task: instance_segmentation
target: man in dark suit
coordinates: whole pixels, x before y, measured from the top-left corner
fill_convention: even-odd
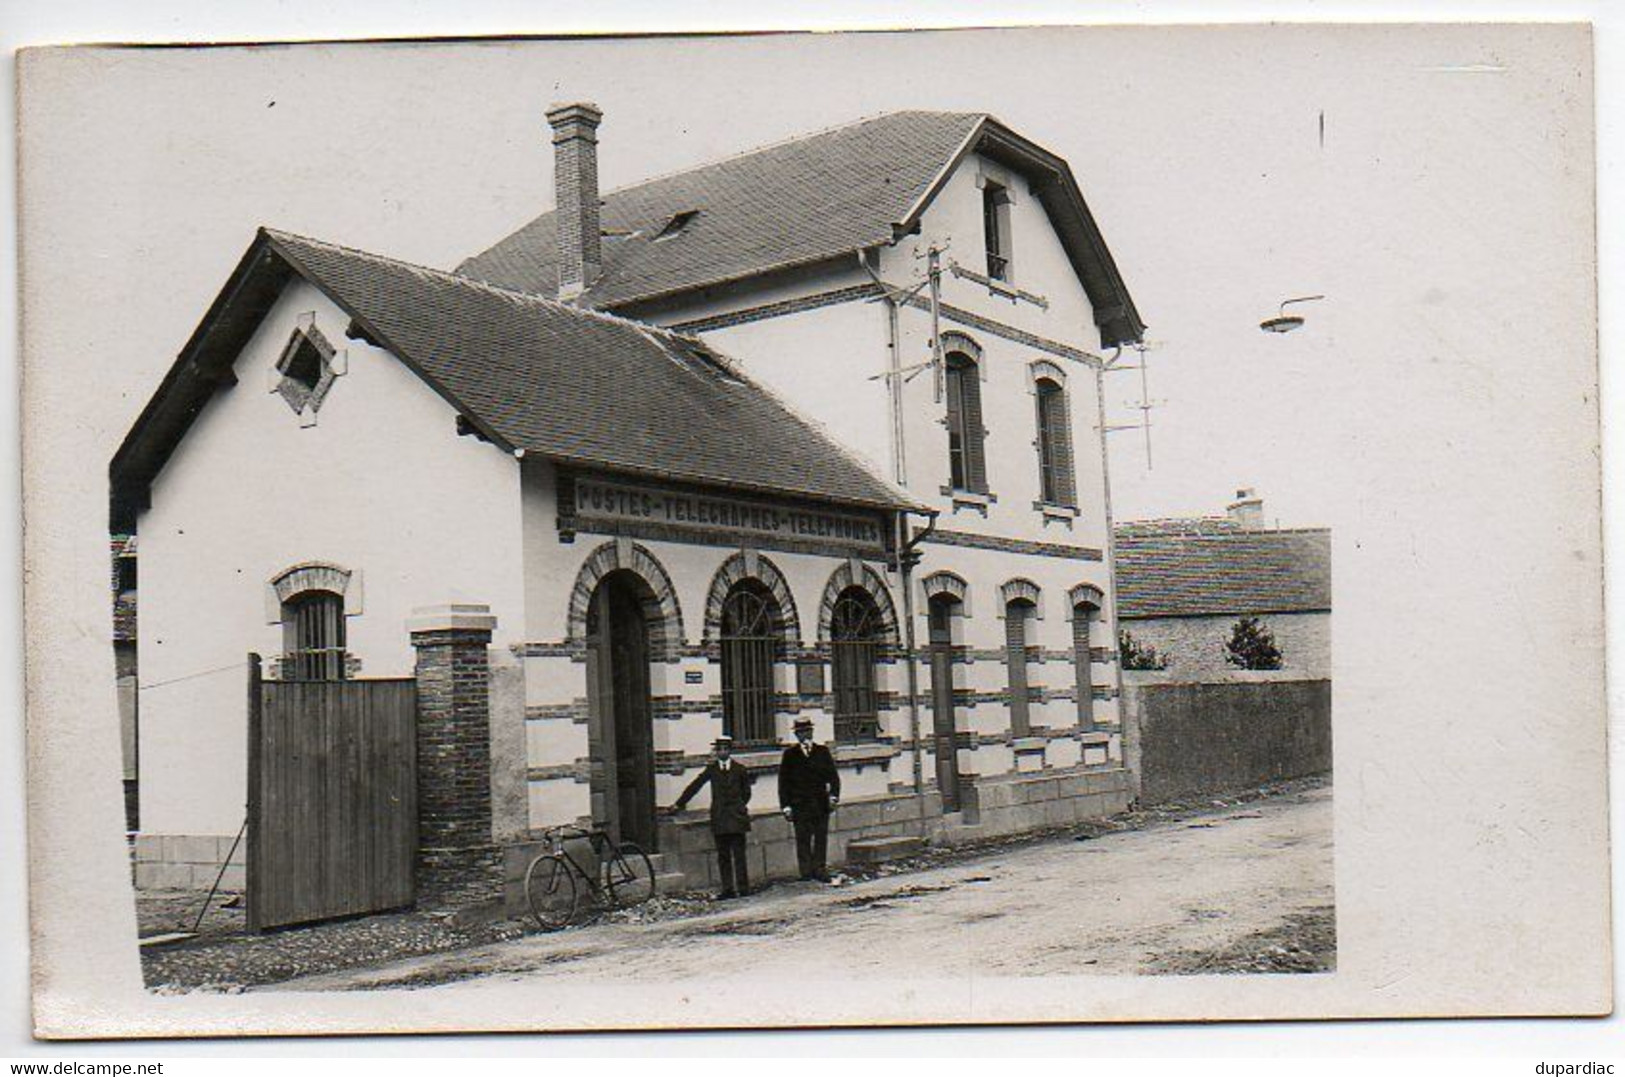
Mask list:
[[[793,823],[801,879],[829,880],[825,867],[829,818],[839,799],[840,777],[829,749],[813,742],[813,723],[806,719],[799,719],[793,724],[797,744],[787,749],[782,757],[779,774],[779,797],[783,815]]]
[[[687,787],[674,804],[673,812],[680,811],[708,782],[711,786],[710,823],[716,846],[721,887],[719,899],[728,899],[747,894],[749,886],[746,858],[746,837],[751,825],[748,805],[752,788],[752,779],[744,767],[731,759],[732,739],[721,735],[713,744],[714,758]]]

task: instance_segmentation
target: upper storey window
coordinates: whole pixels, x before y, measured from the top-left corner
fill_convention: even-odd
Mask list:
[[[982,187],[984,232],[988,275],[992,280],[1005,281],[1010,280],[1010,227],[1009,214],[1010,198],[1006,187],[988,180]]]
[[[1076,506],[1073,455],[1070,433],[1069,412],[1064,388],[1051,378],[1040,378],[1035,382],[1038,432],[1037,440],[1040,462],[1041,498],[1046,503],[1068,506]]]
[[[968,356],[957,352],[948,354],[946,361],[946,387],[951,483],[953,490],[987,493],[987,483],[983,440],[985,434],[980,396],[980,375],[976,362]]]

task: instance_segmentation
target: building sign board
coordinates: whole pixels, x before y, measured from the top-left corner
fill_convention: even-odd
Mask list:
[[[570,522],[574,529],[682,539],[685,535],[731,542],[746,541],[777,547],[826,547],[875,553],[885,549],[884,515],[777,499],[755,498],[728,493],[701,492],[613,478],[581,475],[574,478],[573,511]]]

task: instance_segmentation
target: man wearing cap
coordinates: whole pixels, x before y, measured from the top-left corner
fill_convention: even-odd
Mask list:
[[[825,867],[829,818],[839,799],[840,779],[832,756],[827,747],[813,742],[813,722],[799,718],[793,726],[797,743],[785,751],[779,771],[779,797],[783,813],[793,824],[801,879],[829,880]]]
[[[732,738],[720,735],[713,744],[714,758],[680,795],[672,810],[680,812],[707,782],[711,784],[710,825],[716,846],[721,887],[719,898],[728,899],[747,894],[749,886],[746,858],[746,837],[751,825],[748,804],[751,794],[752,780],[745,767],[731,759]]]

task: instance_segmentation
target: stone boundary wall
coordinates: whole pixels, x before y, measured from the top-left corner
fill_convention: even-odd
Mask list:
[[[1332,766],[1331,680],[1254,677],[1204,682],[1148,682],[1126,676],[1124,688],[1124,717],[1134,749],[1129,753],[1138,781],[1138,800],[1148,805],[1195,795],[1204,795],[1329,772]]]
[[[134,886],[140,890],[163,889],[207,891],[213,884],[235,840],[235,835],[137,835],[133,846]],[[238,845],[221,879],[220,890],[228,892],[242,892],[246,886],[246,860],[247,836]]]

